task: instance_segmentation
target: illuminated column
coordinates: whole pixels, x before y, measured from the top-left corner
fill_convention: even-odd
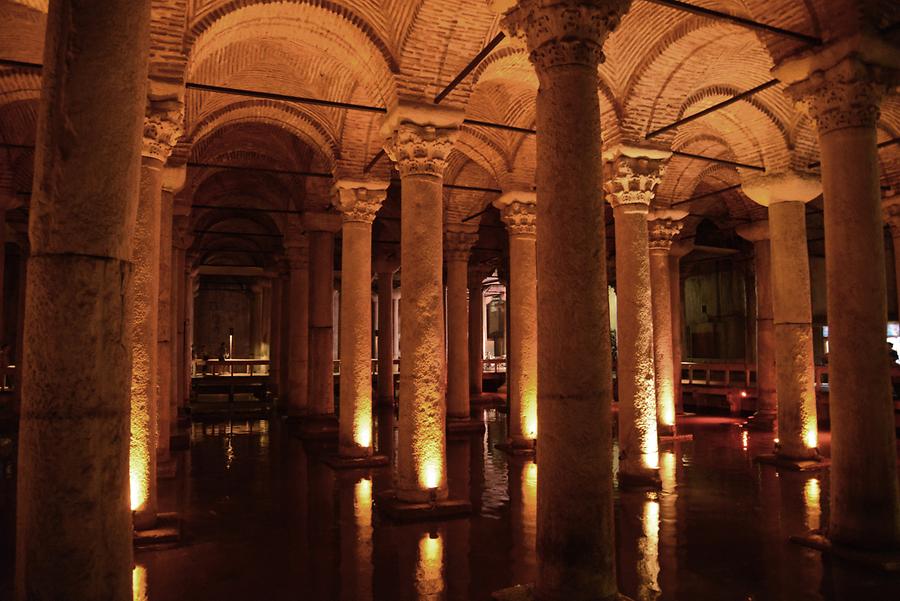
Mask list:
[[[339,452],[340,457],[360,458],[369,457],[373,454],[373,426],[371,348],[372,334],[371,313],[372,277],[372,223],[386,196],[387,183],[340,180],[336,184],[336,206],[343,214],[341,262],[340,329],[340,397]]]
[[[898,307],[898,314],[900,314],[900,196],[891,196],[884,198],[882,204],[882,210],[884,221],[889,227],[893,243],[894,265],[896,288]]]
[[[675,372],[675,379],[674,383],[676,416],[684,414],[683,405],[681,371],[683,352],[683,317],[681,267],[681,259],[693,250],[693,241],[679,240],[674,242],[669,254],[669,264],[671,295],[672,319],[672,338],[673,360]]]
[[[394,343],[393,336],[394,332],[393,307],[393,282],[394,274],[399,266],[399,257],[381,252],[375,261],[378,290],[378,370],[377,397],[379,405],[393,406],[394,401],[393,352]]]
[[[280,387],[280,393],[287,402],[287,413],[289,418],[296,418],[308,414],[309,343],[308,332],[309,272],[309,258],[306,238],[294,236],[286,249],[289,271],[289,275],[283,287],[281,331],[287,336],[282,335],[282,351],[286,356],[287,362],[282,361],[282,366],[286,366],[286,373],[282,369],[281,382],[287,384]]]
[[[754,177],[743,184],[745,194],[759,204],[768,207],[769,219],[776,370],[777,412],[777,432],[776,455],[779,459],[802,460],[817,458],[817,427],[814,366],[811,322],[812,318],[809,267],[804,204],[821,194],[821,185],[816,177],[790,173]]]
[[[24,322],[24,354],[17,468],[16,598],[20,600],[46,599],[127,601],[131,599],[132,533],[127,480],[130,361],[131,340],[128,318],[132,273],[132,233],[138,197],[142,119],[146,101],[149,12],[148,0],[120,0],[88,5],[62,0],[49,2],[41,99],[38,112],[34,185],[29,217],[32,253],[28,260],[28,289]]]
[[[477,240],[477,232],[469,230],[448,230],[445,235],[444,253],[447,272],[447,328],[448,332],[447,373],[447,415],[451,429],[454,421],[470,422],[469,360],[467,300],[468,286],[468,262],[472,247]]]
[[[772,289],[770,232],[768,221],[757,221],[737,227],[735,232],[744,239],[753,242],[754,250],[754,266],[756,290],[756,316],[757,410],[747,423],[747,427],[754,430],[774,431],[777,413],[775,341]]]
[[[132,259],[134,264],[133,296],[129,314],[132,331],[131,439],[130,452],[131,503],[135,530],[149,529],[155,525],[157,516],[156,492],[158,427],[157,368],[157,340],[159,285],[160,217],[163,166],[182,131],[183,104],[176,99],[151,103],[145,118],[141,169],[141,180]]]
[[[509,307],[510,331],[508,383],[509,420],[508,443],[512,448],[533,448],[537,435],[538,367],[536,257],[536,195],[532,192],[512,192],[503,195],[496,204],[501,207],[501,216],[509,233],[509,254],[510,274]]]
[[[601,135],[598,90],[598,64],[602,59],[602,43],[629,5],[627,1],[558,2],[548,6],[538,0],[521,0],[505,14],[505,23],[513,35],[524,35],[539,81],[537,107],[537,218],[541,230],[537,242],[537,284],[540,307],[538,360],[539,372],[538,429],[540,433],[537,534],[538,568],[535,596],[543,601],[576,601],[611,598],[617,594],[615,562],[611,444],[611,358],[606,264],[604,207],[598,196],[601,189]]]
[[[617,370],[619,414],[620,485],[658,486],[657,406],[655,385],[653,316],[651,294],[647,216],[649,206],[664,169],[662,163],[668,156],[668,152],[623,148],[613,151],[604,187],[607,199],[613,207],[615,220],[617,296],[618,300],[617,327],[618,355]]]
[[[385,148],[398,167],[402,181],[401,246],[402,293],[401,302],[401,369],[399,411],[399,452],[395,482],[397,499],[402,502],[418,502],[447,498],[445,411],[442,261],[443,253],[443,173],[462,115],[454,110],[401,104],[390,112],[382,131],[389,136]]]
[[[469,375],[470,399],[480,397],[483,393],[484,337],[483,326],[484,311],[483,281],[486,276],[483,267],[477,266],[469,270],[468,277],[468,315]]]
[[[178,408],[183,407],[185,403],[185,383],[190,377],[191,350],[187,339],[188,335],[185,325],[187,297],[186,252],[192,241],[189,216],[179,213],[180,206],[176,205],[173,221],[173,257],[171,273],[173,296],[172,314],[173,332],[172,371],[172,400],[174,408],[172,414],[173,424],[177,424]]]
[[[309,247],[309,301],[308,308],[309,342],[308,359],[309,363],[308,394],[309,417],[315,420],[315,429],[321,431],[333,429],[335,416],[333,375],[334,363],[333,301],[334,291],[334,235],[342,225],[339,216],[320,213],[309,213],[304,216],[308,231]]]
[[[687,215],[687,211],[671,210],[659,210],[648,213],[649,256],[653,325],[653,340],[655,372],[657,426],[660,437],[676,435],[675,379],[680,377],[680,364],[676,366],[674,360],[672,332],[673,314],[669,256],[673,241],[677,237],[683,226],[682,219]]]
[[[777,68],[777,78],[789,85],[788,92],[805,100],[818,131],[824,196],[828,316],[829,320],[829,402],[831,421],[830,518],[828,536],[835,543],[873,549],[897,549],[900,545],[900,492],[897,480],[896,438],[888,361],[885,349],[886,315],[886,279],[876,134],[880,103],[889,75],[896,75],[896,51],[872,52],[879,44],[863,35],[823,52]],[[890,57],[894,70],[882,69],[876,62]]]

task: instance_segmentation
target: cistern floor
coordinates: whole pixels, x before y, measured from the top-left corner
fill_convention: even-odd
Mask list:
[[[396,525],[381,519],[373,510],[374,494],[390,486],[390,469],[351,473],[335,472],[316,459],[320,451],[303,444],[277,422],[259,421],[193,425],[191,451],[184,453],[181,477],[161,483],[161,507],[183,514],[186,538],[181,546],[136,552],[135,601],[259,600],[334,601],[488,600],[492,591],[535,578],[536,465],[528,460],[512,459],[493,448],[505,431],[502,414],[486,411],[487,433],[448,441],[451,497],[469,496],[476,511],[472,518],[426,524]],[[900,577],[881,576],[821,558],[819,553],[788,543],[788,537],[822,525],[828,510],[828,473],[781,473],[754,463],[752,457],[771,448],[772,435],[743,432],[732,418],[685,418],[682,429],[695,435],[693,440],[663,447],[660,459],[663,484],[661,493],[618,492],[616,504],[619,577],[622,591],[637,600],[806,600],[875,601],[900,599]],[[13,566],[7,565],[0,576],[0,596],[9,589]],[[11,531],[4,527],[2,557],[11,559]],[[4,502],[3,525],[14,524]]]

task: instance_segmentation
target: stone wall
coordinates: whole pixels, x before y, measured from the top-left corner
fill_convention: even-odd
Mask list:
[[[233,327],[233,351],[236,358],[250,358],[250,331],[251,297],[250,292],[234,285],[229,287],[212,282],[202,282],[195,303],[195,330],[194,334],[195,348],[198,354],[204,346],[211,357],[215,357],[220,343],[225,342],[227,347],[229,332]]]

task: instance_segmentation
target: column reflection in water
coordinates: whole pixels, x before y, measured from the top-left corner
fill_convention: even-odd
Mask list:
[[[348,601],[371,601],[373,597],[373,535],[372,512],[373,486],[371,478],[366,477],[353,480],[352,498],[342,493],[341,540],[341,599]]]
[[[132,573],[132,579],[133,601],[149,601],[147,582],[147,572],[145,567],[141,565],[134,565]]]
[[[677,574],[678,530],[679,524],[677,506],[678,500],[676,470],[678,458],[677,452],[680,445],[676,444],[674,451],[667,451],[660,454],[660,473],[662,489],[659,495],[660,512],[658,533],[659,539],[659,546],[658,555],[660,564],[659,581],[659,589],[666,592],[667,596],[674,599],[678,597],[677,588]]]
[[[443,598],[444,585],[443,572],[443,540],[438,533],[424,533],[420,539],[416,575],[416,588],[418,601],[438,601]]]
[[[642,520],[642,536],[638,544],[638,576],[639,580],[638,601],[653,601],[659,598],[660,594],[659,583],[659,542],[660,510],[659,502],[654,498],[656,493],[650,493],[650,498],[644,502]]]
[[[513,582],[528,582],[534,578],[536,551],[536,522],[537,510],[536,495],[538,470],[535,461],[518,462],[512,460],[509,465],[510,473],[509,479],[511,523],[513,524],[511,566]]]
[[[820,504],[821,498],[821,485],[818,478],[812,478],[806,481],[804,488],[804,497],[806,508],[806,527],[810,530],[819,530],[821,526],[821,508]]]

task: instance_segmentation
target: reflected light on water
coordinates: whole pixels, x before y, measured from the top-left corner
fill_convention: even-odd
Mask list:
[[[133,601],[148,601],[147,586],[147,576],[146,567],[139,565],[137,565],[133,568],[132,577]]]
[[[661,592],[659,586],[659,545],[660,511],[659,503],[654,500],[647,500],[643,506],[642,527],[642,536],[638,544],[638,577],[639,581],[638,596],[638,601],[653,601],[659,598]]]
[[[358,587],[354,598],[358,601],[369,601],[372,597],[372,590],[373,538],[372,515],[372,479],[362,478],[354,485],[354,514],[356,526],[356,546],[358,578]]]
[[[806,525],[811,530],[818,530],[821,525],[821,505],[820,507],[821,492],[820,481],[816,478],[811,478],[806,483],[804,489],[804,496],[806,508]]]
[[[416,587],[419,601],[437,601],[442,598],[444,589],[443,570],[443,540],[437,535],[430,535],[425,533],[419,543],[419,552],[416,579]]]
[[[530,551],[536,549],[536,530],[537,498],[536,500],[538,470],[536,462],[528,462],[524,468],[522,487],[522,508],[523,526],[525,534],[525,546]]]
[[[748,432],[746,430],[742,432],[742,448],[744,451],[748,451],[749,436]]]

